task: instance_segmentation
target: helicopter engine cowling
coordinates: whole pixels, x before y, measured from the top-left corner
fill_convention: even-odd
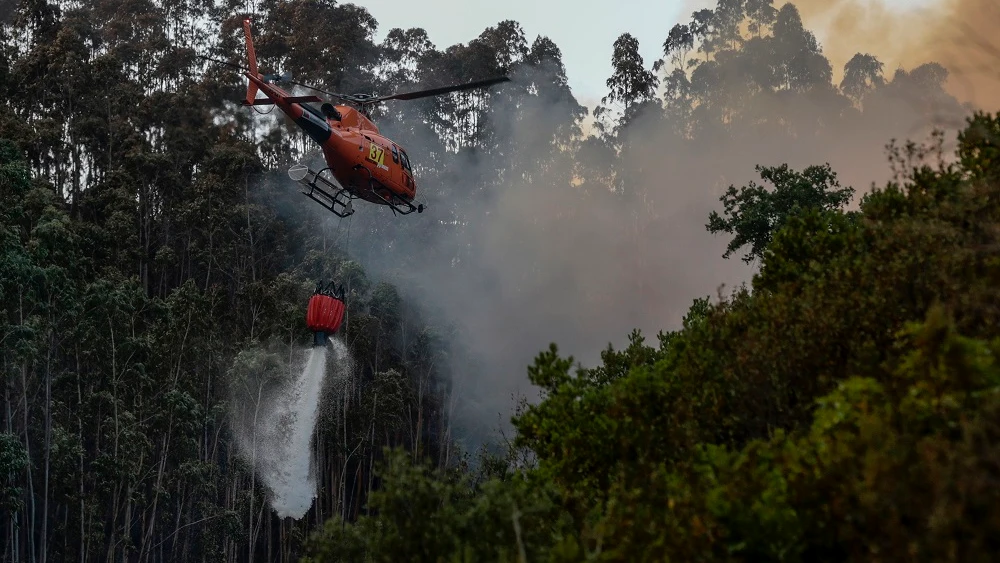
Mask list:
[[[340,121],[342,117],[338,110],[330,102],[326,102],[321,105],[321,110],[327,118],[336,121]]]

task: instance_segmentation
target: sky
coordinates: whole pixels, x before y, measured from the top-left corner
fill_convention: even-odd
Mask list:
[[[678,22],[686,22],[694,9],[715,5],[712,0],[620,0],[606,4],[585,0],[504,0],[500,2],[477,0],[423,0],[417,3],[412,0],[366,0],[361,2],[379,22],[376,39],[380,41],[394,27],[408,28],[420,27],[426,30],[431,40],[438,49],[472,40],[485,29],[507,19],[519,22],[530,44],[538,35],[548,36],[561,49],[570,87],[579,102],[593,108],[606,93],[605,83],[611,72],[611,56],[614,41],[623,33],[629,32],[639,40],[640,51],[647,69],[662,55],[662,45],[670,28]],[[886,5],[901,9],[908,9],[934,3],[938,0],[885,0]],[[817,30],[818,39],[823,42],[823,35]],[[774,5],[779,6],[784,2],[777,0]]]

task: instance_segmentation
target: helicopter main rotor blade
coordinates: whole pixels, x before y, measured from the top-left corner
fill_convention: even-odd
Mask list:
[[[236,64],[199,54],[197,57],[203,59],[213,62],[228,66],[233,68],[247,72],[251,72],[249,68]]]
[[[331,92],[306,84],[290,80],[287,80],[286,82],[313,90],[324,94],[328,96],[348,101],[353,101],[355,97],[350,95],[342,94]]]
[[[497,77],[484,80],[455,85],[409,92],[379,97],[361,94],[351,95],[331,92],[306,84],[295,81],[290,79],[290,74],[286,72],[281,75],[265,75],[265,79],[278,80],[310,89],[319,92],[328,96],[364,106],[383,101],[392,100],[411,100],[454,92],[487,87],[496,84],[510,81],[509,77],[505,76]],[[250,73],[250,69],[240,65],[216,59],[202,55],[197,56],[201,58]]]
[[[456,85],[423,90],[373,98],[370,102],[375,102],[389,100],[409,100],[438,95],[454,92],[486,87],[495,84],[510,81],[509,77],[503,76],[485,80]]]

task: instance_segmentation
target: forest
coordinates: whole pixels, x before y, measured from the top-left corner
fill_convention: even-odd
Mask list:
[[[240,106],[246,78],[198,55],[244,64],[243,3],[232,0],[0,0],[0,368],[3,374],[3,420],[0,429],[0,561],[430,561],[989,561],[1000,548],[1000,294],[1000,117],[960,101],[946,89],[951,70],[933,61],[889,70],[876,53],[859,52],[836,71],[793,2],[723,0],[663,29],[662,59],[643,62],[636,37],[624,32],[607,50],[613,67],[605,96],[592,112],[573,97],[558,45],[504,20],[463,44],[438,47],[422,28],[392,29],[379,41],[377,16],[360,5],[324,0],[261,0],[252,7],[260,66],[330,91],[389,93],[508,75],[512,81],[486,90],[378,106],[374,117],[382,131],[408,150],[427,211],[404,217],[368,207],[341,221],[301,195],[285,174],[290,165],[322,158],[294,123],[269,110]],[[268,391],[287,381],[313,338],[305,324],[306,302],[323,279],[345,285],[347,309],[337,360],[327,371],[311,446],[316,498],[301,519],[277,514],[269,480],[245,446]]]

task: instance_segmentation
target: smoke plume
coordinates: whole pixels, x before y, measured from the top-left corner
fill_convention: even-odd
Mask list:
[[[834,80],[839,82],[844,64],[856,53],[871,53],[883,61],[889,78],[898,67],[909,69],[929,61],[939,62],[949,70],[948,91],[959,100],[988,111],[1000,110],[1000,36],[996,33],[1000,24],[1000,3],[993,0],[905,0],[892,5],[883,0],[794,0],[806,27],[814,31],[834,69]],[[706,0],[687,0],[683,15],[698,9],[714,7],[714,2]],[[778,0],[776,7],[784,3]]]
[[[728,186],[761,181],[753,166],[787,164],[796,169],[829,162],[843,183],[861,192],[892,177],[884,146],[892,139],[923,141],[933,127],[960,127],[963,114],[950,105],[944,115],[917,104],[885,103],[885,111],[861,115],[837,96],[821,93],[791,98],[764,95],[747,102],[743,113],[777,125],[773,129],[736,125],[719,126],[702,132],[694,140],[680,139],[661,120],[639,118],[630,131],[621,155],[585,150],[568,153],[547,153],[552,135],[572,110],[570,102],[534,99],[511,111],[495,110],[491,118],[498,144],[509,149],[502,157],[479,154],[456,155],[442,173],[417,178],[421,197],[428,205],[426,212],[398,218],[387,209],[361,206],[352,220],[357,238],[350,249],[375,279],[393,282],[408,299],[457,327],[450,341],[455,350],[450,374],[457,396],[457,431],[472,447],[484,440],[511,415],[512,394],[533,396],[525,369],[552,341],[585,365],[594,365],[607,345],[623,346],[634,328],[653,341],[658,331],[676,329],[693,300],[748,281],[754,270],[736,257],[722,259],[728,239],[705,230],[710,211],[720,209],[719,197]],[[926,62],[940,62],[952,72],[950,86],[961,101],[995,102],[987,75],[973,72],[989,51],[953,22],[963,22],[989,39],[985,14],[997,13],[986,0],[952,0],[931,12],[895,13],[879,3],[798,1],[807,29],[815,29],[836,73],[855,52],[871,52],[886,62],[887,81],[898,64],[909,70]],[[380,124],[384,132],[404,144],[419,164],[421,148],[440,143],[433,135]],[[614,170],[628,178],[625,196],[600,189],[597,177]],[[451,209],[467,223],[460,228],[444,224]],[[741,88],[737,76],[721,90]],[[698,1],[690,9],[713,6]],[[962,94],[961,83],[974,85]]]

